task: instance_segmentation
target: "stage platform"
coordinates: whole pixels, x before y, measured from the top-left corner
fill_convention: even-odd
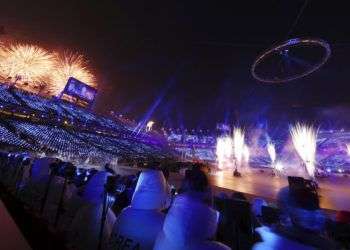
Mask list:
[[[242,177],[235,177],[232,175],[232,171],[221,171],[209,175],[213,185],[220,189],[227,190],[237,191],[248,194],[253,197],[261,197],[271,201],[275,201],[278,193],[281,188],[288,186],[288,181],[286,177],[282,177],[272,176],[270,171],[265,171],[264,172],[256,171],[249,173],[243,174]],[[350,211],[350,178],[348,177],[332,176],[318,180],[320,200],[320,205],[323,209],[332,210],[346,210]]]
[[[282,177],[272,176],[270,171],[266,170],[262,172],[258,170],[252,172],[243,174],[242,177],[233,177],[232,171],[220,171],[209,174],[210,181],[214,187],[214,192],[217,196],[220,192],[230,193],[237,191],[246,194],[249,198],[260,197],[274,203],[281,188],[288,186],[288,182],[286,177]],[[320,204],[321,208],[328,210],[345,210],[350,211],[350,177],[332,176],[318,180],[319,186]],[[184,177],[183,175],[176,173],[170,173],[169,183],[179,188]],[[123,175],[135,173],[141,169],[119,166],[116,172]]]

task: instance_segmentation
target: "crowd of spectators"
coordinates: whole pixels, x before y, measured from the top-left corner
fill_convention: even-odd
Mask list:
[[[51,158],[32,158],[25,154],[2,153],[0,159],[0,176],[1,186],[14,197],[24,210],[30,211],[30,215],[42,218],[47,228],[60,237],[65,249],[174,249],[336,249],[349,249],[349,212],[340,211],[331,216],[319,208],[317,195],[312,190],[300,189],[295,184],[281,190],[276,204],[271,204],[260,198],[249,200],[243,193],[222,193],[216,196],[206,174],[201,165],[195,164],[185,171],[182,182],[177,188],[171,186],[171,175],[165,165],[150,162],[147,168],[135,174],[119,175],[107,165],[101,171],[80,169],[70,163]]]
[[[0,148],[9,150],[12,148],[16,150],[30,151],[35,154],[39,153],[60,158],[67,161],[71,161],[75,163],[82,162],[91,165],[102,165],[114,159],[122,160],[132,158],[161,158],[172,157],[173,154],[168,147],[166,142],[158,139],[153,136],[146,133],[134,133],[132,127],[113,118],[95,114],[91,110],[83,108],[69,102],[55,98],[50,99],[12,87],[0,83]]]

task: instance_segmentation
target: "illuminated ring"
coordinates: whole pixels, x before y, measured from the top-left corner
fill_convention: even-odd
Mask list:
[[[320,39],[308,38],[293,38],[295,39],[290,39],[282,43],[275,46],[259,55],[254,62],[251,68],[251,73],[254,78],[262,82],[269,83],[279,83],[291,81],[304,77],[314,72],[326,63],[330,56],[331,52],[330,45],[325,41]],[[315,45],[319,47],[324,49],[324,54],[321,60],[317,63],[316,63],[309,69],[300,74],[295,74],[288,77],[280,78],[271,78],[259,76],[256,72],[256,67],[265,61],[263,60],[277,52],[281,52],[290,48],[295,47],[301,45]]]

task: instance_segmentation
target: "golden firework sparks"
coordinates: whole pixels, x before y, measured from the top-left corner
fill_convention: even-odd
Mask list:
[[[12,79],[12,81],[19,80],[23,82],[33,83],[42,81],[49,73],[53,69],[54,63],[54,59],[52,54],[48,51],[42,48],[35,45],[21,44],[12,44],[8,46],[2,46],[0,54],[0,73],[3,79]]]
[[[29,44],[12,44],[6,45],[0,43],[0,80],[10,82],[18,87],[22,87],[29,91],[45,93],[52,95],[57,95],[64,89],[69,77],[73,77],[93,87],[96,87],[96,80],[94,75],[88,67],[88,63],[84,56],[77,53],[66,52],[62,54],[56,53],[52,53],[38,46]]]
[[[50,86],[52,91],[56,94],[60,93],[64,88],[67,82],[69,77],[73,77],[83,82],[92,87],[96,87],[96,80],[94,75],[88,68],[88,63],[83,55],[75,53],[66,52],[61,55],[57,54],[55,56],[56,58],[55,69],[52,73],[51,81],[52,81]]]

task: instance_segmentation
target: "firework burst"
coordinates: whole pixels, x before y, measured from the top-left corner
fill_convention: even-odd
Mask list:
[[[79,54],[66,52],[61,55],[57,53],[52,53],[38,46],[29,44],[2,44],[0,41],[0,79],[17,85],[17,87],[22,87],[28,90],[36,92],[39,90],[51,95],[59,94],[64,88],[67,82],[69,77],[73,77],[93,87],[96,87],[96,80],[93,74],[88,68],[88,63],[83,56]]]
[[[44,49],[40,47],[34,45],[20,44],[13,44],[8,46],[1,46],[0,51],[0,73],[2,78],[7,79],[11,78],[25,82],[31,82],[29,83],[39,82],[46,78],[47,76],[53,68],[54,64],[54,59],[51,53]]]
[[[62,55],[56,54],[56,58],[55,69],[52,74],[52,83],[51,85],[52,91],[56,94],[60,93],[64,88],[67,82],[69,77],[73,77],[89,85],[89,86],[96,87],[96,80],[92,72],[88,68],[88,63],[82,55],[75,53],[64,52]]]
[[[303,160],[306,171],[310,178],[314,179],[316,170],[315,167],[316,150],[317,142],[317,131],[313,127],[297,123],[294,127],[291,128],[290,132],[293,144],[295,149],[302,160]]]
[[[244,139],[245,138],[244,131],[240,128],[234,128],[233,135],[233,144],[234,154],[236,162],[236,168],[241,165],[242,159],[244,152],[244,144],[245,146]]]

